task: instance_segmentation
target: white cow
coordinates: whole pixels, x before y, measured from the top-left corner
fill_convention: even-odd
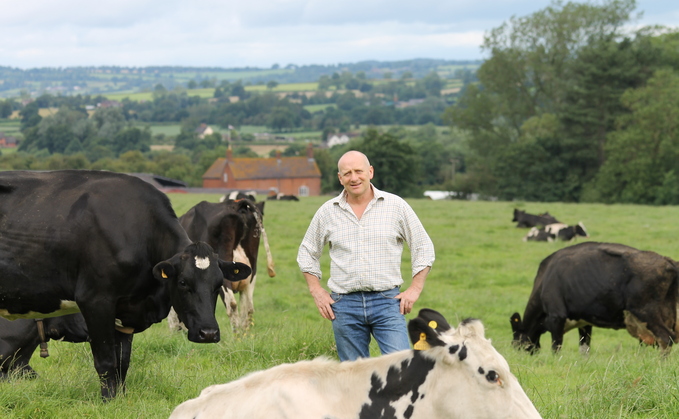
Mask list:
[[[406,350],[379,357],[340,362],[322,358],[277,366],[270,369],[253,373],[230,383],[206,387],[197,398],[186,401],[175,408],[169,419],[215,419],[219,418],[240,419],[264,418],[271,419],[293,418],[298,419],[387,419],[487,418],[500,419],[527,419],[541,417],[510,370],[506,361],[484,336],[484,328],[479,320],[467,319],[454,330],[438,312],[424,308],[416,318],[409,322],[409,331],[415,350]]]

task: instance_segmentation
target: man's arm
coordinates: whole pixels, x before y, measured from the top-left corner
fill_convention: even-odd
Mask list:
[[[329,293],[321,286],[319,278],[312,274],[306,272],[302,272],[307,282],[309,290],[320,313],[325,319],[334,320],[335,316],[331,306],[334,302]]]

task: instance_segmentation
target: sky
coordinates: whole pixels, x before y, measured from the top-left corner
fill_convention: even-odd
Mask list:
[[[484,34],[514,17],[527,16],[550,5],[550,0],[220,0],[109,0],[105,2],[78,0],[0,0],[0,19],[3,35],[0,41],[0,65],[24,69],[45,67],[112,66],[138,67],[171,65],[194,67],[216,67],[231,68],[248,67],[269,68],[273,66],[352,63],[367,60],[389,61],[428,58],[452,60],[477,60],[487,58],[481,47]],[[644,12],[637,25],[657,24],[679,27],[679,0],[638,0],[635,13]]]

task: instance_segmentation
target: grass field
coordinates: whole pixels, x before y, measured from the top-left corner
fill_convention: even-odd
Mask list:
[[[454,326],[465,317],[481,318],[495,347],[505,358],[543,418],[676,418],[679,411],[679,352],[663,360],[655,349],[641,346],[623,330],[594,329],[590,356],[579,355],[576,332],[567,333],[562,351],[555,356],[549,349],[550,336],[543,335],[543,351],[534,356],[512,349],[509,316],[515,311],[523,312],[539,262],[551,253],[570,244],[521,242],[526,230],[515,228],[511,220],[515,206],[533,213],[548,211],[570,225],[582,220],[593,240],[621,243],[679,258],[679,237],[672,222],[678,213],[677,207],[653,207],[626,205],[444,201],[409,200],[428,230],[436,247],[437,259],[415,311],[428,306],[443,313]],[[190,343],[182,333],[170,333],[165,320],[135,337],[126,394],[104,405],[99,398],[99,387],[87,344],[50,342],[50,357],[42,360],[36,353],[31,364],[41,376],[34,380],[17,379],[0,384],[0,418],[166,418],[177,404],[196,395],[206,386],[232,380],[252,371],[321,355],[335,357],[330,323],[320,317],[295,262],[296,252],[311,216],[327,197],[311,197],[298,202],[266,201],[264,221],[276,265],[276,278],[266,276],[266,257],[260,257],[255,303],[255,325],[245,337],[232,334],[222,307],[216,312],[222,329],[221,343],[202,345]],[[170,199],[179,215],[201,200],[216,202],[220,195],[173,194]],[[405,277],[409,271],[409,253],[405,251],[403,270]],[[325,256],[322,268],[327,277],[328,262]]]

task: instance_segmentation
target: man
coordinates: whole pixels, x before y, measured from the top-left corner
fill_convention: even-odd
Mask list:
[[[332,322],[339,357],[341,361],[370,356],[369,345],[372,333],[383,354],[411,348],[404,315],[411,312],[423,289],[425,281],[435,258],[433,244],[412,208],[401,197],[376,189],[371,181],[375,172],[366,156],[359,151],[348,151],[338,161],[338,178],[344,189],[339,196],[326,202],[315,214],[300,246],[297,260],[320,314]],[[407,243],[411,253],[412,283],[405,291],[399,292],[403,281],[400,270],[403,242]],[[321,286],[320,258],[325,244],[329,244],[331,264],[328,284],[331,294]]]

